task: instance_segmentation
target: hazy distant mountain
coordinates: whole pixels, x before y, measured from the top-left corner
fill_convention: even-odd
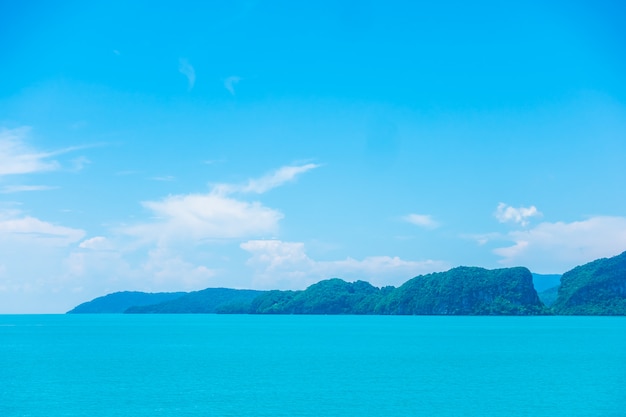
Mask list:
[[[550,288],[540,292],[538,292],[539,299],[543,302],[546,307],[550,307],[553,305],[557,298],[559,286],[555,286],[555,287]]]
[[[546,290],[555,287],[559,287],[560,283],[561,274],[542,274],[532,273],[534,287],[538,293],[542,292]]]
[[[552,308],[556,314],[577,315],[626,315],[626,252],[611,258],[602,258],[575,268],[563,274],[558,292],[558,297]]]
[[[124,312],[134,314],[178,314],[201,313],[201,314],[239,312],[244,310],[247,311],[253,299],[264,293],[262,291],[250,290],[242,290],[222,288],[210,288],[204,290],[187,293],[179,297],[156,304],[130,307]]]
[[[162,293],[150,293],[129,291],[118,292],[99,297],[91,301],[80,304],[68,312],[68,314],[86,314],[109,313],[122,313],[131,306],[140,306],[159,303],[177,298],[187,294],[184,292]]]

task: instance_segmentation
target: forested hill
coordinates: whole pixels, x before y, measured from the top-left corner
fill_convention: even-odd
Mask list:
[[[626,252],[611,258],[602,258],[575,268],[562,275],[557,299],[552,308],[555,314],[564,315],[626,315]]]
[[[377,288],[364,281],[349,283],[337,278],[321,281],[301,291],[261,291],[214,288],[188,293],[162,293],[152,294],[132,292],[114,293],[77,306],[68,313],[232,313],[255,314],[369,314],[402,315],[520,315],[547,314],[610,315],[626,315],[626,252],[616,257],[597,260],[567,272],[562,276],[557,298],[555,287],[545,290],[541,295],[548,305],[556,298],[551,310],[544,306],[533,286],[533,275],[524,267],[489,270],[476,267],[458,267],[448,271],[415,277],[398,288],[390,287]],[[540,278],[545,286],[553,284],[557,276],[535,276],[535,286]]]
[[[319,282],[302,291],[271,291],[263,294],[253,300],[247,313],[258,314],[373,314],[396,315],[524,315],[547,314],[548,311],[538,297],[532,283],[532,274],[525,268],[511,268],[492,270],[473,267],[459,267],[446,272],[438,273],[415,277],[398,288],[386,287],[380,289],[362,281],[349,283],[336,278]]]
[[[386,296],[376,308],[378,314],[410,314],[465,315],[524,315],[547,314],[547,310],[538,297],[532,283],[532,276],[529,270],[522,267],[491,270],[475,267],[460,267],[447,271],[413,278]]]

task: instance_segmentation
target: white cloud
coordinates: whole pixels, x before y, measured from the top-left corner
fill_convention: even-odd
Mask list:
[[[273,172],[262,177],[254,179],[250,179],[245,185],[221,184],[217,184],[214,188],[215,193],[224,195],[238,192],[243,193],[251,193],[262,194],[270,190],[278,187],[286,183],[294,181],[298,175],[319,167],[318,164],[309,163],[304,165],[294,166],[284,166]]]
[[[294,181],[298,175],[319,167],[318,164],[309,163],[301,166],[286,166],[281,168],[270,174],[257,179],[251,179],[246,185],[241,188],[241,192],[245,192],[261,194],[289,182]]]
[[[278,230],[278,222],[283,218],[283,214],[276,210],[267,207],[258,202],[243,201],[229,196],[234,193],[252,193],[261,194],[295,179],[300,174],[320,166],[315,164],[307,164],[299,166],[286,166],[258,179],[251,179],[244,185],[218,184],[214,186],[212,192],[205,194],[174,195],[158,201],[146,201],[141,204],[152,213],[153,221],[124,227],[119,230],[124,234],[134,236],[143,241],[156,241],[162,243],[173,240],[191,240],[197,242],[216,239],[243,238],[265,235],[272,235]]]
[[[523,207],[515,208],[506,204],[502,202],[498,204],[495,214],[494,214],[497,220],[502,223],[511,222],[519,224],[525,227],[529,223],[528,218],[536,216],[541,216],[542,213],[538,211],[536,207],[532,206],[527,208]]]
[[[500,262],[506,266],[523,265],[528,267],[535,272],[552,273],[562,273],[578,265],[586,263],[598,258],[614,256],[626,250],[626,218],[620,217],[598,216],[586,220],[567,223],[562,222],[552,223],[544,222],[528,230],[510,232],[506,237],[515,243],[510,246],[495,249],[494,253],[502,257]]]
[[[26,143],[31,130],[28,126],[12,129],[0,128],[0,177],[8,175],[26,174],[59,170],[62,166],[58,161],[51,159],[56,156],[99,145],[76,146],[59,149],[54,151],[44,152],[33,148]],[[80,170],[89,162],[87,158],[81,156],[72,161],[73,166],[73,170]]]
[[[79,248],[99,251],[106,250],[110,250],[114,249],[114,246],[110,240],[102,236],[98,236],[83,241],[79,244]]]
[[[187,78],[188,82],[188,87],[190,91],[195,85],[196,76],[194,67],[189,63],[187,59],[181,58],[179,61],[179,71]]]
[[[398,257],[380,256],[367,257],[362,260],[357,260],[349,257],[343,260],[329,261],[319,261],[312,259],[306,254],[303,242],[285,242],[278,240],[252,240],[239,245],[252,255],[246,264],[255,269],[254,282],[256,288],[267,288],[300,289],[320,280],[335,277],[339,277],[347,280],[358,279],[366,280],[377,286],[390,285],[398,285],[419,274],[445,270],[449,267],[446,262],[429,260],[423,261],[407,261]]]
[[[55,170],[60,168],[58,161],[49,160],[49,158],[57,153],[48,153],[35,150],[26,144],[26,139],[30,131],[29,127],[23,127],[14,129],[0,129],[0,176],[16,174],[24,174],[38,172]]]
[[[428,229],[434,229],[439,227],[439,223],[434,220],[431,215],[415,214],[410,214],[403,217],[403,220],[420,227]]]
[[[145,253],[133,254],[115,248],[111,241],[102,237],[98,237],[87,240],[80,245],[81,249],[87,248],[92,250],[82,250],[74,251],[67,256],[64,261],[66,283],[74,286],[80,285],[84,294],[94,297],[116,291],[129,290],[147,291],[151,292],[160,291],[178,291],[203,289],[212,285],[216,272],[212,269],[200,264],[196,264],[184,259],[184,255],[172,249],[160,247],[154,248]]]
[[[5,194],[22,192],[35,191],[40,191],[58,189],[59,187],[52,186],[38,185],[8,185],[0,188],[0,193]]]
[[[235,93],[235,92],[234,88],[236,84],[242,80],[242,78],[238,76],[228,76],[224,81],[224,86],[234,97]]]
[[[149,223],[139,224],[123,228],[121,232],[145,240],[162,242],[176,239],[199,241],[215,239],[248,237],[257,235],[272,234],[277,230],[279,220],[283,217],[282,213],[264,206],[258,202],[247,202],[237,200],[213,193],[204,194],[174,195],[159,201],[152,201],[142,202],[143,206],[152,212],[155,220]]]
[[[53,246],[66,246],[81,240],[86,233],[82,230],[56,225],[38,219],[30,216],[24,216],[20,213],[15,211],[6,211],[0,214],[0,240],[5,241],[12,241]]]
[[[214,271],[202,265],[195,265],[186,261],[179,255],[173,254],[163,248],[157,248],[149,252],[147,261],[142,264],[142,276],[149,276],[150,288],[157,288],[162,291],[176,291],[193,289],[194,290],[205,288],[210,285],[212,280],[215,275]]]

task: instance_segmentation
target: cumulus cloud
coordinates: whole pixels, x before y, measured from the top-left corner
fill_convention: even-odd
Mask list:
[[[499,222],[504,223],[511,222],[519,224],[525,227],[529,224],[529,217],[541,216],[542,213],[538,211],[535,206],[515,208],[506,204],[502,202],[498,204],[496,211],[494,215]]]
[[[188,89],[190,90],[194,87],[196,78],[195,70],[193,66],[189,63],[187,59],[181,58],[179,61],[179,72],[187,78],[188,82]]]
[[[410,214],[403,217],[403,220],[420,227],[428,229],[434,229],[439,227],[439,223],[433,219],[433,217],[429,215],[417,214]]]
[[[123,234],[134,236],[144,241],[155,241],[163,243],[174,240],[192,240],[196,242],[218,239],[247,238],[264,235],[272,235],[278,230],[278,222],[283,218],[283,214],[258,202],[248,202],[231,196],[236,193],[248,193],[261,194],[294,180],[298,175],[320,166],[315,164],[308,164],[297,166],[285,166],[261,178],[253,179],[242,185],[226,184],[216,184],[208,194],[196,194],[174,195],[158,201],[146,201],[141,204],[152,213],[153,221],[120,228]]]
[[[382,256],[373,256],[358,260],[349,257],[343,260],[325,261],[318,261],[311,258],[305,252],[304,244],[300,242],[285,242],[278,240],[251,240],[241,244],[240,247],[252,255],[246,263],[255,270],[254,283],[258,288],[267,288],[300,289],[320,280],[335,277],[340,277],[348,280],[353,279],[364,279],[375,285],[398,285],[419,274],[445,270],[449,267],[446,262],[429,260],[421,261],[414,261],[404,260],[398,257]]]
[[[507,266],[524,265],[536,272],[551,273],[562,273],[578,265],[583,264],[598,258],[614,256],[626,250],[626,218],[622,217],[598,216],[585,220],[568,223],[562,222],[551,223],[545,222],[527,230],[510,232],[506,237],[513,245],[495,249],[494,253],[502,257],[500,263]]]
[[[278,225],[278,221],[284,217],[280,212],[264,206],[258,202],[245,202],[214,193],[203,194],[174,195],[159,201],[146,201],[141,204],[151,212],[154,218],[153,222],[135,225],[123,228],[122,232],[128,235],[135,236],[143,240],[160,241],[183,239],[191,239],[195,241],[229,238],[237,238],[274,233]]]
[[[224,87],[229,91],[231,95],[235,96],[235,90],[234,88],[236,84],[242,80],[242,78],[238,76],[228,76],[224,81]]]

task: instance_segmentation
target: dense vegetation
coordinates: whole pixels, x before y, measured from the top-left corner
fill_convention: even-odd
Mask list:
[[[195,313],[205,314],[216,313],[239,312],[248,308],[253,299],[259,296],[263,292],[254,290],[241,290],[222,288],[210,288],[204,290],[188,293],[176,298],[156,304],[130,307],[124,312],[134,314],[143,314],[150,313],[154,314]]]
[[[448,271],[413,278],[386,296],[376,308],[376,313],[381,314],[419,315],[423,314],[448,315],[521,315],[546,314],[547,311],[539,299],[532,283],[532,275],[525,267],[490,270],[474,267],[459,267]]]
[[[573,269],[563,274],[558,292],[558,297],[552,308],[555,314],[568,315],[626,315],[626,251],[620,255],[610,258],[599,259]]]
[[[118,292],[99,297],[91,301],[83,303],[68,312],[68,314],[93,314],[122,313],[132,306],[142,306],[164,302],[178,298],[186,294],[185,292],[162,293],[151,293],[126,291],[124,292]]]
[[[526,268],[515,268],[492,270],[479,268],[459,267],[446,272],[427,275],[414,278],[398,288],[386,287],[379,289],[366,282],[360,281],[349,283],[336,278],[319,282],[302,291],[272,291],[261,295],[253,301],[248,312],[254,314],[362,314],[427,315],[431,314],[450,315],[513,315],[544,314],[548,312],[539,299],[532,285],[532,276]]]
[[[373,314],[396,315],[522,315],[549,314],[610,315],[626,315],[626,251],[620,255],[609,259],[600,259],[569,271],[561,277],[561,285],[547,287],[558,283],[559,275],[544,275],[532,274],[524,267],[490,270],[474,267],[458,267],[448,271],[415,277],[398,288],[390,287],[377,288],[364,281],[349,283],[337,278],[321,281],[302,291],[261,291],[214,288],[188,293],[158,293],[120,292],[97,298],[90,302],[79,305],[68,313],[219,313],[262,314]],[[543,290],[538,294],[535,287]]]
[[[260,296],[253,301],[248,312],[254,314],[373,314],[377,305],[384,295],[394,290],[392,286],[379,289],[364,281],[357,281],[353,283],[349,283],[337,278],[332,279],[325,280],[312,285],[303,291],[271,291]]]

